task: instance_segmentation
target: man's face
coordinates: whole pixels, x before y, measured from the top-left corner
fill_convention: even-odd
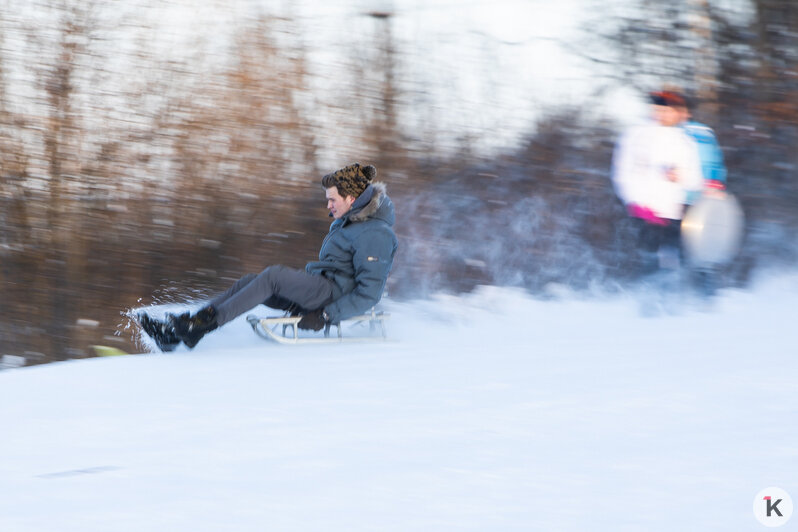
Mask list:
[[[334,219],[338,219],[345,215],[350,209],[356,198],[351,196],[342,197],[335,186],[330,188],[326,188],[327,207]]]
[[[661,125],[670,127],[680,124],[683,120],[681,112],[676,108],[665,105],[653,105],[655,118]]]

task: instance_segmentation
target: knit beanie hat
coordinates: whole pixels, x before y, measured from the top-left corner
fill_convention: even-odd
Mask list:
[[[353,163],[334,172],[326,175],[322,179],[322,185],[326,188],[336,187],[340,195],[344,197],[349,196],[357,198],[371,183],[376,175],[376,168],[371,165],[364,166],[359,163]]]
[[[649,93],[649,99],[652,104],[656,105],[673,107],[677,108],[688,107],[688,102],[686,97],[682,94],[678,92],[669,90],[663,90]]]

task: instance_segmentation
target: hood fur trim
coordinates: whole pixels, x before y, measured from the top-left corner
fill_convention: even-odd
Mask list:
[[[387,194],[387,188],[385,184],[381,182],[375,182],[370,185],[373,187],[374,191],[372,198],[363,208],[349,217],[350,221],[358,222],[363,221],[372,216],[377,212],[382,203],[384,198]]]

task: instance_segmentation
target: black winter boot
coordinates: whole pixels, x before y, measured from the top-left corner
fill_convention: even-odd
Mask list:
[[[216,316],[216,310],[210,305],[201,309],[192,317],[187,312],[179,316],[171,316],[170,323],[174,324],[174,329],[178,338],[184,342],[190,348],[194,348],[205,334],[214,330],[218,327]]]
[[[176,332],[170,320],[162,321],[152,318],[147,314],[143,312],[138,314],[137,318],[144,332],[154,340],[158,348],[163,352],[170,352],[177,348],[181,341]]]

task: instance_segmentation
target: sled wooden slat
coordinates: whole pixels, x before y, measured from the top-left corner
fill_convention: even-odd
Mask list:
[[[247,315],[247,320],[258,335],[262,338],[284,344],[318,344],[386,341],[387,337],[384,322],[391,316],[387,313],[372,310],[372,312],[346,319],[343,323],[359,323],[368,322],[371,336],[344,336],[340,324],[333,325],[337,330],[337,336],[330,336],[330,324],[325,328],[324,337],[303,337],[299,335],[298,323],[302,318],[298,316],[268,317],[259,317],[255,315]],[[379,329],[380,335],[373,334]]]

